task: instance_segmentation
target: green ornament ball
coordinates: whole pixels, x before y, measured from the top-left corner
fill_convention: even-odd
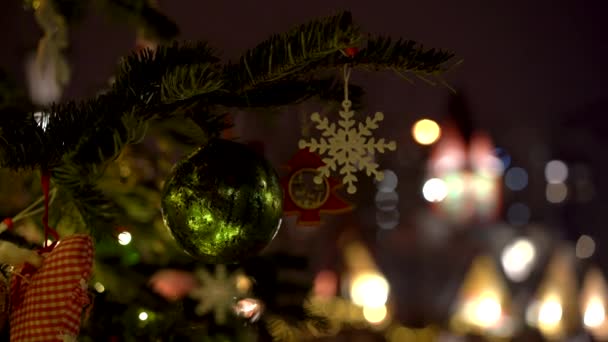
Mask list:
[[[266,160],[243,144],[215,138],[175,166],[165,183],[162,194],[161,207],[164,221],[178,244],[189,254],[203,262],[223,264],[239,262],[258,253],[270,243],[278,231],[283,213],[283,192],[276,172]]]

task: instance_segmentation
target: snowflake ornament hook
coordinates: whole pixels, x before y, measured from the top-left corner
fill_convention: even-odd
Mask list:
[[[316,123],[315,128],[321,132],[321,136],[318,140],[312,137],[309,142],[301,138],[299,142],[299,149],[307,148],[312,152],[322,156],[322,161],[326,164],[316,169],[319,173],[313,180],[318,184],[322,183],[324,177],[329,177],[332,171],[337,171],[342,177],[342,183],[347,185],[347,192],[351,194],[355,193],[357,189],[355,185],[358,179],[355,173],[364,170],[368,176],[374,176],[377,181],[382,181],[383,173],[378,170],[378,166],[373,159],[375,152],[382,153],[386,150],[396,151],[396,143],[392,141],[386,141],[382,138],[377,140],[373,135],[372,131],[378,128],[378,123],[384,119],[384,114],[377,111],[373,117],[367,117],[364,123],[353,120],[354,113],[351,109],[352,103],[348,97],[348,84],[351,68],[344,66],[344,99],[342,103],[342,109],[339,113],[341,119],[336,123],[331,122],[326,118],[322,118],[318,112],[313,113],[310,120]]]

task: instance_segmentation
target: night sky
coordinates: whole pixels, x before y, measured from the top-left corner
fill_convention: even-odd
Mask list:
[[[161,7],[179,26],[183,40],[207,40],[227,59],[233,58],[273,33],[283,31],[314,17],[329,15],[341,9],[349,9],[364,31],[417,40],[426,46],[452,50],[465,62],[444,78],[466,96],[476,128],[488,131],[497,145],[509,152],[515,165],[525,168],[530,176],[530,184],[524,191],[514,194],[505,189],[506,204],[513,200],[527,203],[532,209],[532,219],[574,241],[583,231],[598,237],[599,260],[608,260],[606,216],[608,183],[604,178],[608,171],[608,159],[605,155],[607,128],[604,117],[608,102],[608,89],[605,84],[608,79],[608,25],[605,0],[538,0],[488,1],[474,0],[452,1],[439,0],[417,1],[310,0],[301,2],[272,0],[242,1],[160,1]],[[384,166],[396,170],[402,179],[399,187],[402,226],[398,227],[406,236],[414,213],[413,207],[422,205],[412,163],[428,153],[412,143],[409,132],[413,122],[423,117],[445,120],[450,92],[444,86],[433,87],[421,82],[412,85],[391,74],[367,74],[362,71],[353,73],[353,81],[366,88],[366,114],[382,110],[386,116],[380,133],[399,142],[399,152],[381,160]],[[128,27],[93,14],[84,23],[71,29],[71,46],[68,54],[73,70],[73,79],[64,97],[79,98],[91,96],[106,85],[120,56],[129,53],[134,45],[134,31]],[[19,79],[23,79],[25,56],[35,48],[40,33],[30,13],[23,11],[18,0],[8,0],[0,12],[1,40],[0,66]],[[587,164],[596,187],[593,201],[584,204],[550,205],[545,201],[544,165],[551,157]],[[296,149],[299,131],[296,120],[280,119],[284,133],[277,133],[282,143],[266,139],[266,152],[273,163],[284,164]],[[277,127],[265,128],[261,123],[253,124],[250,119],[242,119],[237,129],[242,136],[257,140]],[[373,207],[373,193],[364,191],[357,199],[359,208]],[[420,259],[410,258],[399,267],[406,268]],[[403,179],[411,176],[413,180],[407,184]]]

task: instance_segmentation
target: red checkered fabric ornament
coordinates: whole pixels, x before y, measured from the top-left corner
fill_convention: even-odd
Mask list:
[[[43,254],[44,260],[41,267],[28,274],[27,265],[19,272],[23,276],[13,276],[11,282],[10,341],[15,342],[27,342],[63,341],[75,341],[80,329],[83,308],[90,302],[87,290],[87,284],[92,273],[93,261],[93,243],[90,236],[78,234],[62,239],[48,254]]]

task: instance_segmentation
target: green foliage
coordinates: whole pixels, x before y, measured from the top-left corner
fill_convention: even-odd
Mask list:
[[[360,37],[357,29],[352,23],[350,12],[344,12],[337,15],[320,20],[313,21],[295,28],[281,35],[276,35],[261,43],[254,48],[244,53],[237,64],[230,64],[226,66],[225,73],[230,76],[226,87],[233,92],[242,92],[254,88],[259,85],[284,80],[289,77],[298,76],[309,73],[308,67],[348,47],[355,45]]]

